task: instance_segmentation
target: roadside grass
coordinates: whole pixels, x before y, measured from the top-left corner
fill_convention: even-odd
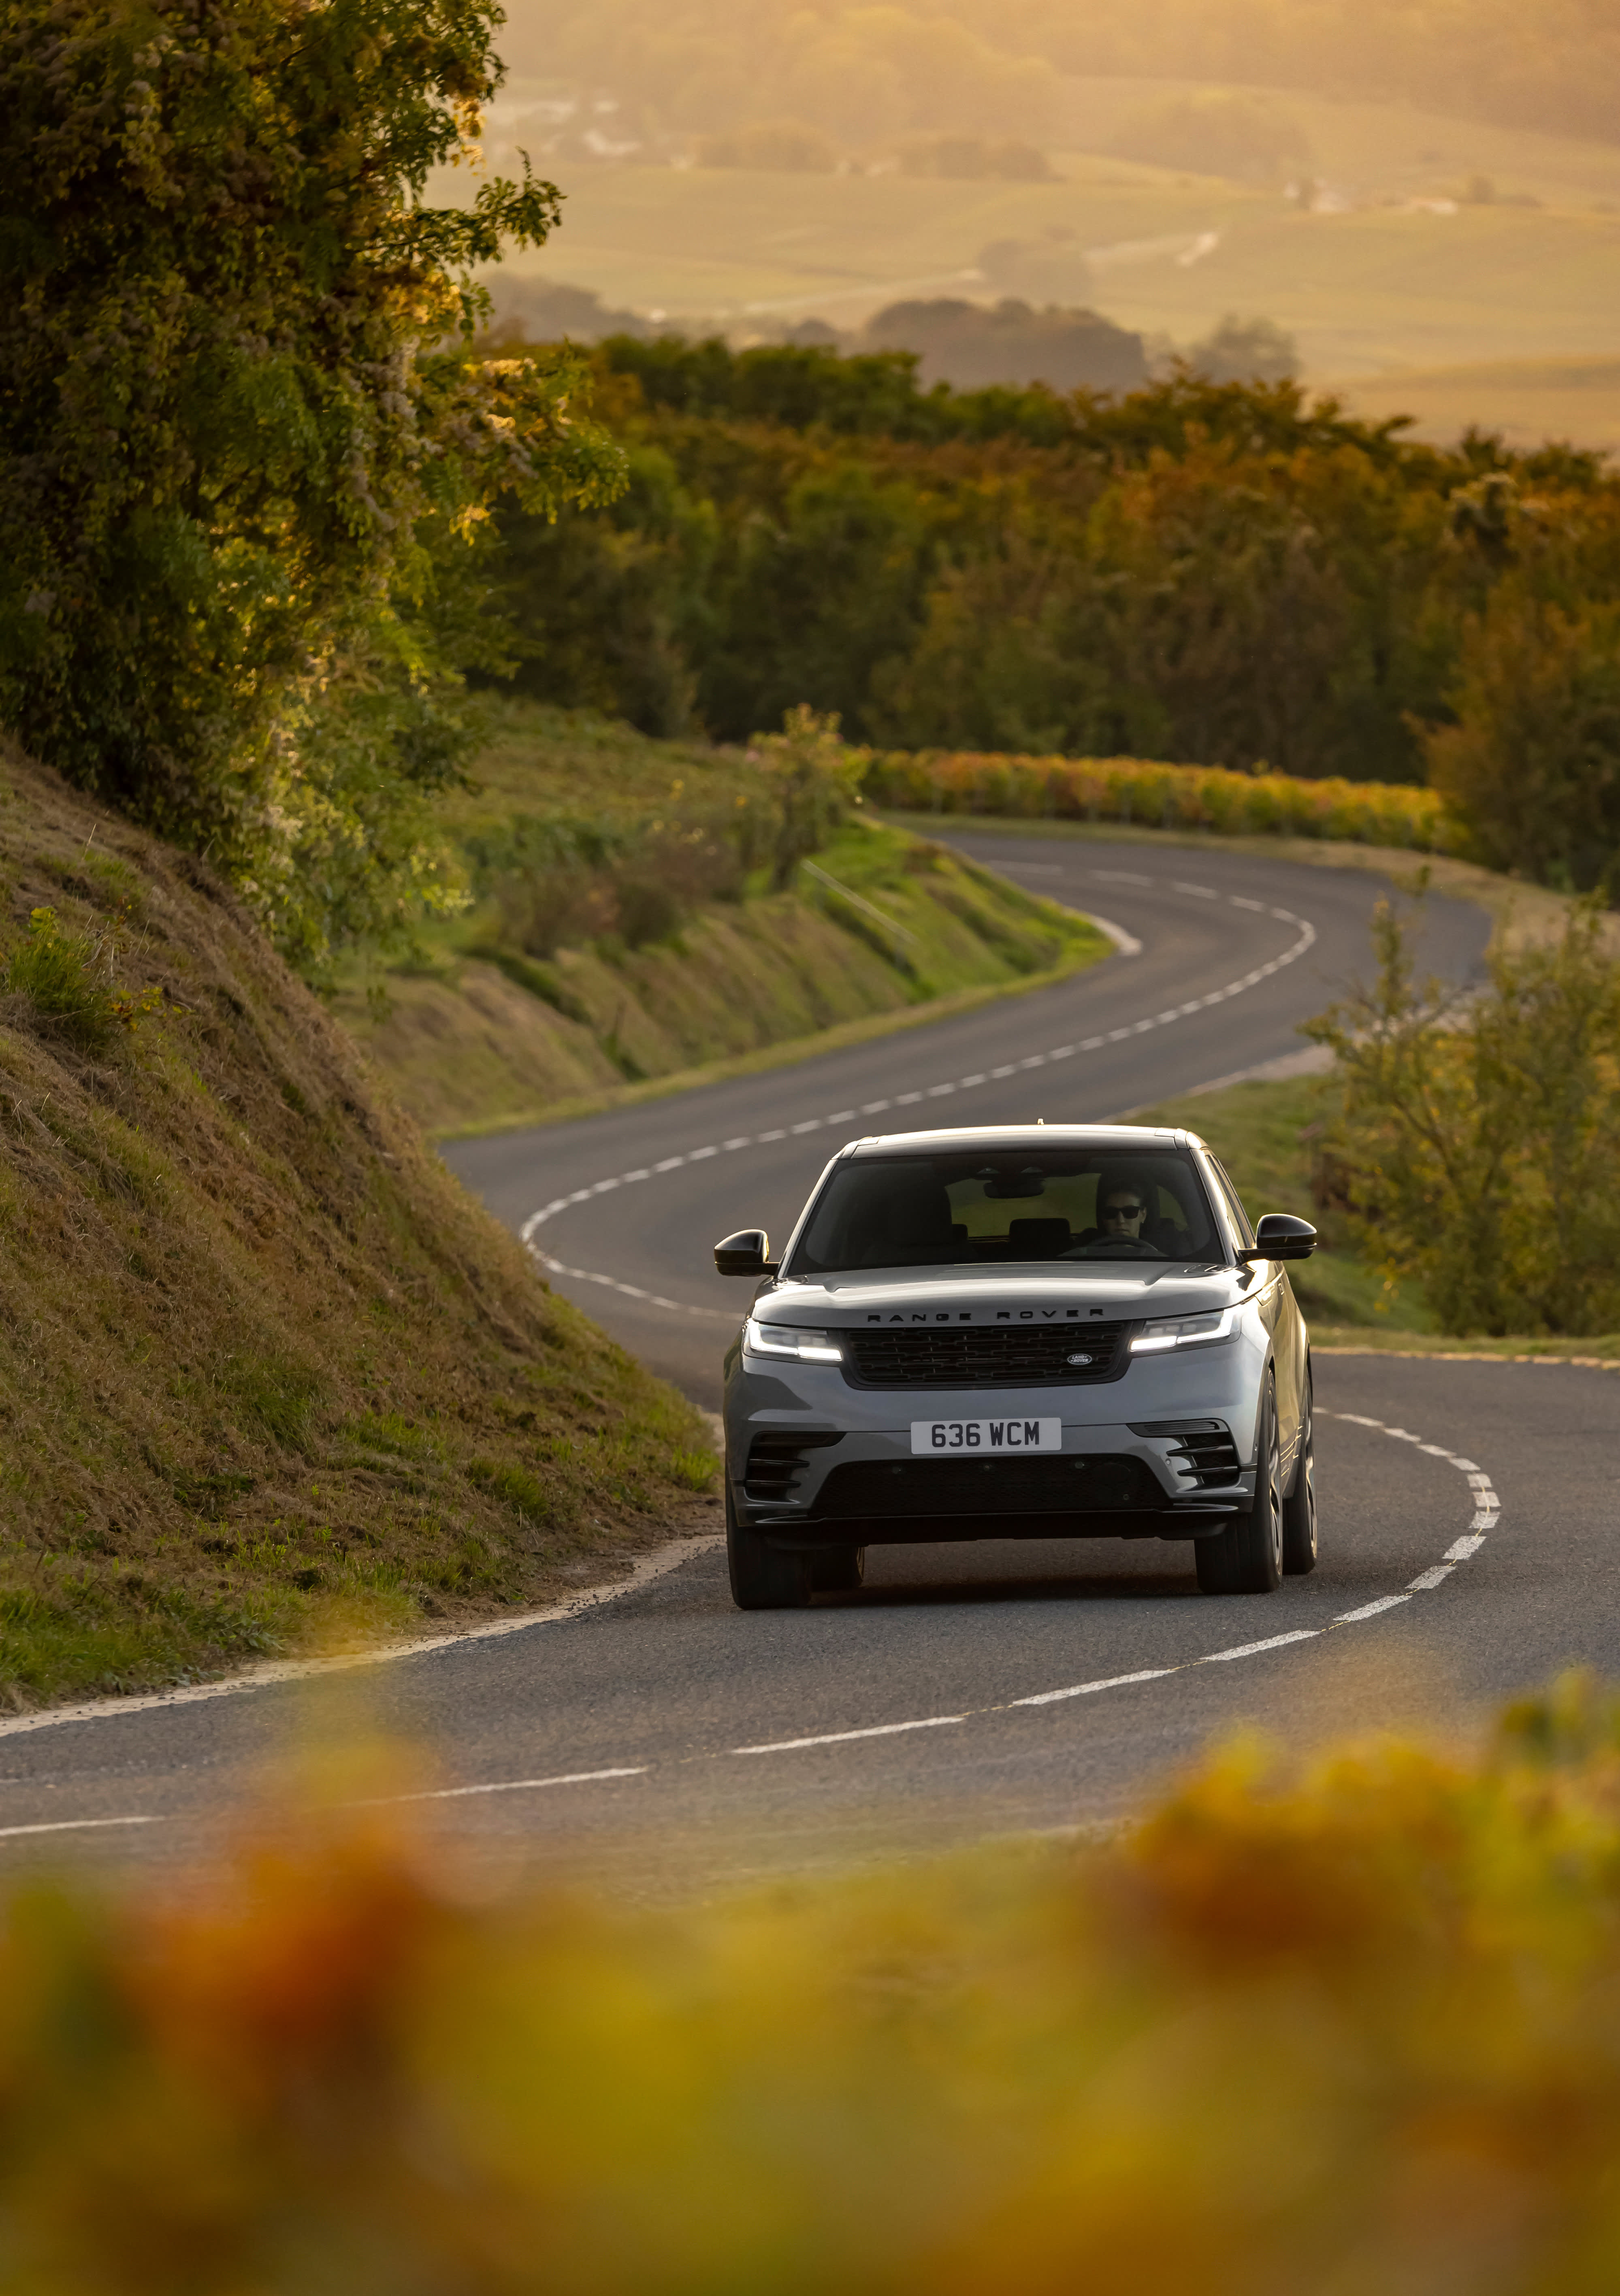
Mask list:
[[[550,1599],[590,1578],[611,1577],[675,1528],[708,1526],[702,1421],[543,1283],[514,1240],[465,1195],[367,1073],[352,1044],[278,961],[207,867],[107,816],[12,754],[0,764],[0,1694],[12,1704],[196,1678],[273,1652],[352,1643]],[[75,981],[88,965],[114,1019],[86,1034]],[[59,912],[50,965],[29,962],[43,906]]]
[[[851,2291],[851,2296],[1056,2296],[1056,2292],[1436,2291],[1457,2296],[1593,2296],[1620,2276],[1620,1700],[1571,1676],[1485,1726],[1460,1718],[1449,1746],[1387,1734],[1321,1747],[1230,1742],[1099,1839],[998,1839],[961,1853],[783,1880],[740,1898],[627,1907],[544,1882],[491,1879],[456,1801],[413,1814],[353,1804],[433,1784],[398,1749],[330,1747],[323,1769],[286,1781],[221,1866],[175,1882],[29,1884],[11,1893],[0,1926],[0,2102],[8,2259],[16,2286],[127,2296],[456,2289],[465,2296],[692,2296],[692,2291]]]
[[[381,1068],[408,1110],[439,1138],[550,1120],[830,1048],[852,1029],[866,1034],[963,1008],[963,1003],[1060,978],[1110,953],[1107,938],[1079,916],[941,847],[858,813],[783,892],[772,892],[763,867],[746,874],[734,898],[684,898],[664,929],[633,948],[613,933],[585,937],[543,957],[520,945],[495,898],[423,933],[420,955],[378,980],[353,977],[340,993],[334,1009]],[[492,710],[492,737],[474,772],[479,787],[457,800],[447,819],[469,856],[536,820],[579,817],[639,824],[666,810],[712,821],[759,795],[758,778],[741,752],[654,741],[599,718],[514,701]]]

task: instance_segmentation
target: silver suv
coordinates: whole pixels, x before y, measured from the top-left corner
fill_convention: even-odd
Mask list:
[[[801,1607],[814,1593],[858,1587],[871,1543],[1084,1537],[1190,1540],[1205,1592],[1269,1592],[1316,1562],[1309,1338],[1283,1265],[1314,1250],[1315,1229],[1289,1215],[1267,1215],[1254,1230],[1229,1179],[1204,1141],[1188,1132],[1114,1126],[962,1129],[866,1138],[846,1145],[823,1171],[778,1263],[762,1230],[743,1230],[715,1247],[720,1273],[764,1280],[725,1363],[725,1498],[732,1594],[743,1609]]]

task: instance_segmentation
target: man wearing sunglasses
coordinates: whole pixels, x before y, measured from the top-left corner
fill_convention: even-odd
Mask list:
[[[1100,1232],[1108,1238],[1141,1240],[1147,1212],[1145,1192],[1133,1184],[1117,1183],[1101,1189],[1100,1200]]]

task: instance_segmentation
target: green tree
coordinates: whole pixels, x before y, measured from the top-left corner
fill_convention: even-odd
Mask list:
[[[1415,1276],[1442,1329],[1456,1333],[1589,1333],[1613,1331],[1620,1321],[1620,1203],[1613,1182],[1620,1151],[1620,967],[1608,953],[1596,909],[1578,909],[1558,944],[1496,955],[1483,988],[1462,997],[1416,979],[1409,931],[1386,903],[1375,915],[1378,979],[1312,1023],[1306,1032],[1334,1052],[1343,1110],[1332,1146],[1347,1178],[1363,1249],[1393,1275]]]
[[[173,838],[207,849],[297,944],[322,945],[348,925],[342,900],[372,873],[421,873],[413,839],[392,834],[389,790],[410,806],[454,767],[455,745],[420,721],[447,681],[434,570],[453,537],[477,537],[490,497],[507,488],[542,511],[612,491],[618,459],[572,405],[585,379],[573,359],[477,361],[451,346],[487,309],[471,269],[555,226],[559,193],[535,179],[485,181],[462,209],[425,204],[429,173],[447,161],[477,165],[480,111],[502,75],[490,43],[503,13],[490,0],[12,0],[0,20],[0,102],[8,156],[0,196],[0,718],[40,757]],[[329,881],[339,907],[324,918],[302,863],[312,852],[341,858]],[[327,709],[341,719],[341,738],[319,735]]]
[[[1533,594],[1518,580],[1501,583],[1466,635],[1452,702],[1456,723],[1432,728],[1425,741],[1429,777],[1469,820],[1483,857],[1493,865],[1575,889],[1620,891],[1620,611],[1611,605],[1572,611]]]

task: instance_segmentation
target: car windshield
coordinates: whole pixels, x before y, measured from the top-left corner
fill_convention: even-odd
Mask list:
[[[945,1153],[857,1158],[840,1162],[827,1177],[786,1274],[799,1277],[879,1267],[995,1265],[1021,1262],[1222,1261],[1227,1258],[1204,1184],[1190,1154],[1179,1151],[975,1149]]]

